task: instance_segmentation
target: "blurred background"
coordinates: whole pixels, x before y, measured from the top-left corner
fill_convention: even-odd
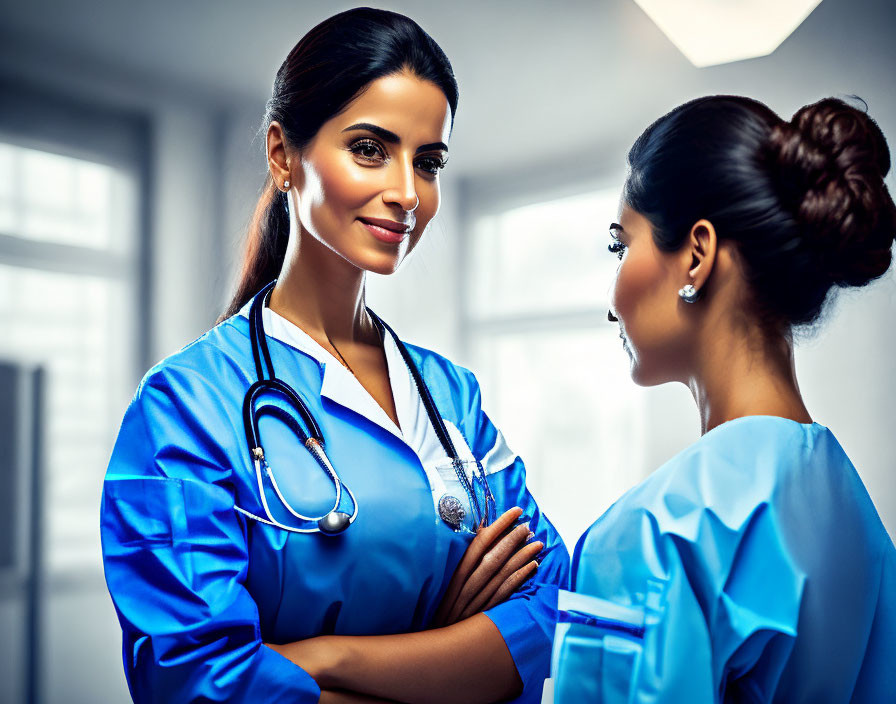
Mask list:
[[[245,230],[267,168],[257,133],[275,72],[296,41],[314,24],[351,4],[318,0],[106,2],[102,0],[3,2],[0,24],[0,503],[0,702],[127,702],[120,658],[120,631],[103,581],[98,532],[99,489],[122,414],[144,371],[213,325],[231,293]],[[411,15],[441,44],[453,63],[462,93],[447,167],[442,180],[443,208],[418,250],[397,275],[369,281],[369,302],[406,340],[438,350],[475,371],[483,387],[484,406],[527,465],[530,488],[569,545],[618,495],[699,436],[698,416],[684,387],[637,388],[630,382],[616,327],[606,323],[607,291],[617,260],[607,252],[607,224],[615,218],[627,148],[647,124],[684,100],[710,93],[746,94],[764,101],[784,116],[824,96],[860,95],[896,148],[896,6],[889,0],[814,0],[771,18],[768,0],[749,11],[747,0],[683,0],[652,11],[647,0],[408,2],[379,5]],[[896,535],[896,364],[896,274],[892,271],[874,287],[838,298],[822,328],[801,338],[796,359],[801,384],[814,419],[832,428],[856,465],[888,529]]]

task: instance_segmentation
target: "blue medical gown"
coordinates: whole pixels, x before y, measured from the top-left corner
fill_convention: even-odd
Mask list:
[[[328,453],[343,482],[354,492],[359,508],[356,522],[341,536],[290,533],[249,519],[233,509],[235,504],[257,515],[264,515],[246,443],[241,413],[244,394],[255,378],[246,318],[236,315],[148,372],[126,413],[107,471],[102,501],[101,524],[106,580],[122,625],[124,665],[131,694],[136,702],[213,701],[317,702],[320,688],[307,673],[261,643],[284,643],[324,634],[369,635],[422,630],[427,626],[471,536],[455,532],[436,517],[432,491],[417,454],[401,440],[358,413],[320,395],[324,365],[279,340],[268,338],[278,376],[301,392],[322,429]],[[506,602],[486,612],[503,635],[524,684],[521,702],[539,702],[549,663],[556,613],[557,587],[567,582],[569,558],[566,547],[525,488],[525,469],[520,459],[505,451],[506,466],[494,466],[503,440],[481,409],[478,386],[472,374],[429,351],[410,346],[410,352],[428,384],[441,415],[461,432],[475,457],[483,461],[499,512],[515,505],[522,506],[538,539],[546,544],[538,574]],[[324,513],[333,503],[333,485],[284,424],[266,418],[261,421],[266,453],[283,494],[304,514]],[[271,492],[268,496],[274,516],[288,525],[294,523]]]
[[[556,703],[618,702],[699,703],[729,701],[760,702],[896,702],[896,552],[853,465],[828,428],[771,417],[747,417],[720,425],[618,500],[579,540],[572,563],[572,594],[563,591],[552,662]]]

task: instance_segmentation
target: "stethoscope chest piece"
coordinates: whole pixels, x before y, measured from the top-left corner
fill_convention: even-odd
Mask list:
[[[351,522],[351,516],[345,512],[337,511],[331,511],[322,518],[318,520],[317,524],[320,532],[329,535],[335,535],[341,533],[347,529]]]
[[[450,494],[445,494],[440,499],[438,505],[439,514],[442,520],[456,530],[460,529],[466,516],[466,511],[461,501],[456,497]]]

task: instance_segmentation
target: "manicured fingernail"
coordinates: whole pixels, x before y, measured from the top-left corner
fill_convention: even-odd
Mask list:
[[[535,536],[534,532],[530,531],[529,532],[527,537],[527,541],[528,541],[535,537]]]

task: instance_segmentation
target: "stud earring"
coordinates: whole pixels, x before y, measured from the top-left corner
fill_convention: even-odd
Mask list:
[[[678,294],[683,301],[687,303],[695,303],[699,297],[700,292],[691,284],[687,284],[679,290]]]
[[[283,188],[285,190],[289,190],[290,186],[290,182],[291,181],[288,180],[284,181]]]

